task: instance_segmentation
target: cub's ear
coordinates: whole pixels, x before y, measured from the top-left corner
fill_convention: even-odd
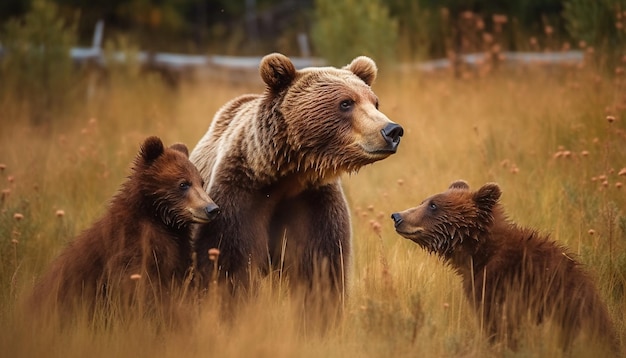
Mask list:
[[[139,156],[146,164],[150,164],[160,156],[164,153],[164,147],[162,141],[157,136],[152,136],[147,138],[144,142],[141,147]]]
[[[481,187],[478,191],[474,193],[473,197],[475,202],[480,210],[488,213],[492,213],[491,212],[498,201],[501,195],[501,190],[496,183],[488,183]]]
[[[377,75],[377,67],[375,63],[371,58],[364,56],[359,56],[353,60],[350,64],[343,68],[349,70],[352,72],[364,81],[367,85],[371,86],[375,80]]]
[[[290,85],[296,76],[296,71],[295,67],[289,58],[279,53],[275,53],[264,56],[261,62],[259,70],[261,77],[268,87],[270,89],[274,92],[278,92]]]
[[[452,183],[451,183],[448,189],[452,189],[467,190],[470,188],[467,182],[463,180],[458,180]]]
[[[174,143],[176,144],[172,144],[169,148],[177,151],[182,153],[183,154],[188,158],[189,157],[189,153],[188,149],[186,145],[182,143]]]

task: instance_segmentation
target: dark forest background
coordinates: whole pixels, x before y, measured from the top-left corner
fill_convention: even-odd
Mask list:
[[[561,48],[565,42],[574,48],[581,41],[599,48],[622,48],[624,39],[623,21],[626,0],[400,0],[152,0],[46,0],[56,6],[58,14],[75,31],[77,44],[86,46],[90,45],[95,24],[99,19],[105,22],[105,41],[124,36],[128,42],[143,50],[186,53],[212,53],[236,55],[262,55],[272,51],[279,51],[294,56],[309,54],[337,61],[351,58],[356,53],[364,53],[379,58],[394,59],[435,58],[445,56],[450,50],[464,46],[471,50],[481,50],[481,40],[461,39],[460,33],[478,32],[498,37],[500,46],[507,50],[532,50],[534,46],[542,45]],[[37,0],[2,0],[0,4],[0,23],[23,19]]]

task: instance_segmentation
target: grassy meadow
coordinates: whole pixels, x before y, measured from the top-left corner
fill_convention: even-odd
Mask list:
[[[389,214],[419,204],[425,197],[444,190],[452,181],[463,178],[475,189],[487,182],[498,182],[503,191],[502,201],[511,219],[525,226],[532,226],[572,248],[595,277],[622,340],[626,344],[626,187],[626,88],[623,70],[612,73],[586,64],[547,68],[536,66],[503,69],[486,75],[472,72],[458,80],[448,74],[399,73],[382,69],[374,86],[383,112],[406,129],[397,154],[342,179],[352,214],[354,256],[344,320],[322,337],[303,333],[286,290],[265,281],[257,298],[243,307],[233,323],[218,321],[210,307],[197,307],[197,317],[186,326],[164,331],[142,320],[130,320],[98,328],[76,323],[60,330],[20,311],[20,303],[44,268],[71,238],[96,220],[127,175],[140,143],[149,135],[159,135],[166,144],[185,142],[191,149],[207,129],[216,110],[229,99],[240,94],[261,91],[259,78],[246,83],[204,82],[183,85],[177,90],[167,88],[155,77],[112,78],[94,91],[78,91],[66,109],[55,114],[51,124],[29,125],[29,107],[8,97],[0,105],[0,353],[7,357],[195,357],[218,356],[279,357],[391,357],[395,356],[460,357],[508,356],[537,357],[562,355],[549,325],[528,329],[517,352],[490,345],[480,331],[480,323],[463,295],[459,278],[436,258],[396,234]],[[582,342],[577,342],[572,355],[584,357],[597,354]]]

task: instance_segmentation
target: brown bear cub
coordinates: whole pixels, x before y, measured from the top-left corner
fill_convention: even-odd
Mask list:
[[[617,337],[605,306],[601,299],[591,278],[567,249],[532,229],[522,228],[509,221],[499,201],[501,190],[497,184],[489,183],[473,193],[465,181],[458,181],[451,184],[447,191],[427,198],[419,206],[391,215],[397,232],[402,236],[413,241],[429,252],[437,254],[461,276],[466,296],[482,318],[492,341],[504,342],[514,347],[519,326],[525,323],[538,324],[550,320],[561,328],[560,341],[565,350],[581,332],[598,342],[604,342],[615,352],[619,351]]]
[[[131,174],[111,202],[108,210],[103,217],[82,233],[65,248],[36,285],[29,302],[41,312],[50,311],[65,314],[83,309],[90,314],[94,312],[95,307],[103,305],[109,308],[138,307],[151,307],[163,313],[167,306],[171,294],[179,293],[181,288],[192,265],[192,250],[191,245],[192,223],[208,223],[218,214],[219,208],[209,197],[203,189],[203,181],[197,169],[188,159],[188,148],[182,144],[175,144],[166,149],[158,137],[150,137],[145,140],[137,157]]]

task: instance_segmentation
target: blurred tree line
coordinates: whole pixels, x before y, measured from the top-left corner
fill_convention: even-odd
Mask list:
[[[84,93],[90,79],[89,71],[76,71],[67,53],[72,46],[90,46],[96,21],[103,19],[105,23],[104,54],[120,51],[131,53],[138,50],[190,53],[209,53],[235,55],[261,55],[277,50],[291,56],[318,56],[337,66],[344,65],[358,55],[372,56],[381,67],[388,63],[446,57],[458,63],[459,54],[477,52],[487,53],[491,63],[485,68],[495,67],[505,51],[552,51],[583,49],[604,60],[599,63],[609,69],[617,65],[624,55],[626,11],[626,0],[261,0],[0,0],[0,103],[19,103],[17,110],[33,111],[31,117],[35,123],[47,123],[57,109],[66,109],[74,95]],[[109,73],[137,74],[138,67],[127,63],[124,69],[107,68]]]
[[[78,41],[83,45],[89,45],[95,23],[100,19],[105,20],[107,38],[123,34],[139,47],[145,50],[248,55],[260,55],[272,51],[280,51],[294,56],[310,49],[314,55],[328,58],[331,62],[349,59],[358,52],[386,59],[407,59],[441,57],[461,48],[481,50],[480,39],[464,39],[462,35],[474,31],[474,37],[484,34],[497,37],[498,43],[508,50],[525,50],[534,47],[529,39],[533,37],[540,41],[556,43],[585,41],[598,46],[622,46],[624,33],[621,23],[626,7],[626,0],[366,0],[77,0],[47,0],[57,4],[60,15],[75,22]],[[24,16],[34,0],[1,0],[0,5],[0,22]],[[308,35],[309,42],[303,42],[302,34]]]

